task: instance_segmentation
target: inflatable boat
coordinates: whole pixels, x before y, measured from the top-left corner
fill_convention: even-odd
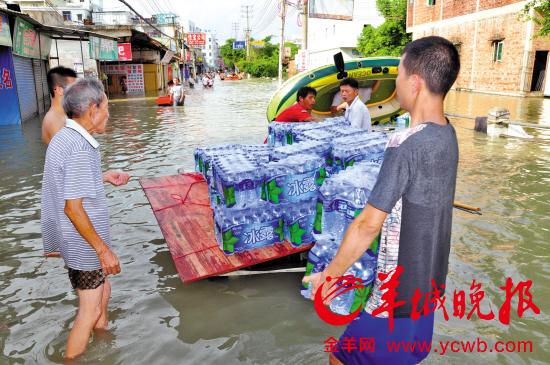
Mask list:
[[[351,77],[357,79],[361,88],[373,88],[376,82],[380,81],[366,104],[369,109],[373,124],[382,124],[388,122],[404,112],[401,108],[396,98],[395,80],[397,76],[398,67],[400,58],[394,57],[373,57],[340,62],[340,68],[333,64],[306,71],[296,75],[285,82],[272,97],[267,108],[267,121],[272,121],[284,110],[296,102],[296,95],[299,88],[309,86],[317,90],[316,104],[312,113],[328,116],[331,114],[330,109],[335,95],[339,90],[339,84],[344,77]]]

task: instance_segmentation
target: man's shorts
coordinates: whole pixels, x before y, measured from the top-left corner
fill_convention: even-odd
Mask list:
[[[68,273],[71,284],[74,289],[85,290],[96,289],[105,282],[105,275],[102,269],[95,270],[91,271],[84,271],[68,268]]]
[[[394,327],[392,332],[389,331],[389,319],[374,317],[364,311],[345,329],[337,345],[338,351],[331,353],[344,364],[349,365],[383,364],[400,365],[418,364],[429,355],[431,349],[424,347],[424,344],[431,346],[434,322],[434,314],[422,316],[416,321],[409,318],[394,318]],[[357,348],[351,347],[349,343],[354,343]],[[406,351],[403,346],[409,346]]]

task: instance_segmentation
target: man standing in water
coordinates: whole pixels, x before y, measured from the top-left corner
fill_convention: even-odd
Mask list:
[[[381,170],[366,207],[347,229],[344,239],[335,257],[324,272],[305,277],[304,281],[313,283],[313,293],[330,277],[341,277],[351,265],[361,257],[382,229],[375,284],[365,309],[347,328],[341,338],[374,338],[376,345],[375,352],[348,351],[341,348],[330,356],[330,364],[417,364],[429,355],[419,349],[409,352],[388,352],[387,342],[432,342],[434,313],[411,319],[413,311],[411,302],[416,288],[424,295],[438,289],[443,296],[448,267],[453,207],[458,159],[458,146],[455,131],[444,115],[444,98],[456,79],[460,68],[458,52],[452,44],[443,38],[433,36],[415,40],[404,48],[397,79],[397,95],[402,108],[411,113],[411,127],[390,137]],[[388,309],[383,307],[382,295],[388,290],[381,287],[395,277],[398,266],[405,274],[400,276],[395,303],[402,301],[406,303]],[[415,307],[423,308],[425,296]],[[324,297],[329,284],[322,287]],[[393,322],[393,331],[388,330]]]
[[[42,140],[44,144],[48,145],[53,137],[59,130],[65,126],[66,115],[62,105],[63,97],[65,88],[71,84],[76,80],[77,76],[76,72],[72,69],[61,66],[50,69],[47,75],[47,81],[48,87],[51,97],[51,104],[50,108],[44,117],[42,124]]]
[[[47,75],[47,81],[48,87],[51,97],[51,105],[49,110],[44,117],[42,124],[42,140],[44,144],[48,145],[57,132],[65,126],[67,116],[63,108],[63,102],[64,90],[77,80],[77,75],[74,70],[61,66],[50,69]],[[130,177],[127,173],[115,171],[108,171],[103,174],[103,180],[110,183],[115,186],[123,185],[127,183]]]
[[[104,133],[109,116],[107,99],[102,85],[98,80],[85,78],[78,80],[65,90],[63,106],[67,115],[66,126],[59,131],[51,141],[47,150],[43,177],[41,223],[45,253],[60,252],[68,269],[68,274],[72,287],[76,290],[79,300],[79,310],[68,338],[65,358],[74,358],[85,351],[92,330],[106,330],[108,325],[108,305],[111,289],[107,276],[117,274],[121,271],[118,258],[110,249],[109,215],[101,171],[101,158],[99,150],[99,144],[91,134]]]

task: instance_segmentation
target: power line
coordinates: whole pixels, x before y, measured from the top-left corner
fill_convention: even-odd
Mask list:
[[[124,0],[118,0],[125,5],[132,11],[141,19],[150,26],[164,36],[172,40],[176,41],[174,38],[166,34],[152,24],[145,18],[140,14],[130,5]]]
[[[239,28],[240,26],[238,22],[233,22],[232,25],[232,29],[235,36],[235,40],[239,39],[238,38],[238,36]]]

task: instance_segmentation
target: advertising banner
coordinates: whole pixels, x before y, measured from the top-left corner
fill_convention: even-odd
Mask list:
[[[246,47],[246,42],[244,41],[236,41],[234,42],[233,43],[233,50],[245,49]]]
[[[141,94],[145,91],[144,87],[143,64],[122,64],[118,65],[106,65],[103,69],[106,75],[119,75],[119,80],[121,76],[126,76],[125,82],[128,94]]]
[[[170,63],[170,62],[174,55],[174,52],[170,51],[166,51],[166,52],[164,56],[161,60],[161,64],[166,64]]]
[[[261,40],[255,40],[257,41],[252,41],[251,44],[252,48],[258,49],[261,48],[265,48],[265,41]]]
[[[11,36],[8,19],[6,15],[4,14],[0,14],[0,45],[11,47],[12,45]]]
[[[204,33],[187,33],[187,44],[190,46],[204,46],[206,43],[206,34]]]
[[[353,18],[354,0],[309,0],[309,17],[314,18],[334,19],[339,20],[352,20]]]
[[[132,61],[132,53],[131,44],[129,43],[119,43],[118,46],[118,60],[121,61]]]
[[[91,59],[106,61],[111,61],[118,60],[118,48],[117,41],[113,40],[91,36],[89,38],[89,53]]]
[[[0,125],[12,125],[21,123],[21,119],[19,107],[19,102],[17,92],[11,52],[10,48],[6,47],[0,47],[0,99],[2,103],[2,114],[0,117]]]
[[[302,72],[308,69],[309,61],[309,51],[305,50],[299,50],[295,57],[296,67],[298,72]]]
[[[13,53],[20,56],[25,57],[39,59],[47,59],[51,48],[51,38],[43,33],[38,33],[31,24],[25,21],[20,18],[16,18],[14,29]]]

